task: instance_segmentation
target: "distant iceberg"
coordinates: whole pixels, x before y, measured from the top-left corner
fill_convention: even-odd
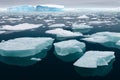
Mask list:
[[[12,12],[52,12],[63,11],[64,6],[60,5],[38,5],[34,6],[28,5],[23,5],[19,6],[15,6],[7,8],[7,11]]]

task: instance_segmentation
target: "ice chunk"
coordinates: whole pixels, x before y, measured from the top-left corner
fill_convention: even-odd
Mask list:
[[[35,28],[39,28],[39,27],[43,25],[41,24],[35,24],[23,23],[24,24],[20,24],[13,26],[9,25],[5,25],[0,28],[0,30],[14,30],[12,31],[16,30],[14,31],[18,30],[17,31],[23,30],[27,30]]]
[[[65,24],[53,24],[47,27],[52,28],[60,28],[63,27],[61,28],[65,27]]]
[[[74,32],[75,31],[85,33],[90,31],[93,27],[88,25],[80,24],[73,24],[72,28]]]
[[[115,58],[114,53],[113,51],[89,51],[87,52],[73,64],[74,66],[88,68],[97,68],[99,66],[107,66],[110,61]]]
[[[39,58],[31,58],[31,60],[37,61],[41,61],[41,59]]]
[[[78,41],[73,39],[74,40],[68,40],[60,42],[54,43],[55,49],[55,55],[59,58],[64,61],[73,61],[77,59],[82,55],[83,55],[84,49],[85,51],[85,45],[86,47],[85,43],[81,42]]]
[[[56,35],[57,38],[69,38],[82,36],[82,34],[80,33],[76,33],[66,30],[59,28],[55,29],[46,31],[46,33]]]
[[[86,15],[83,15],[76,18],[80,19],[88,19],[90,18]]]
[[[76,67],[75,65],[75,71],[82,76],[86,77],[90,76],[88,77],[93,76],[104,76],[108,75],[111,70],[112,70],[112,66],[115,60],[114,58],[108,65],[109,66],[100,66],[96,68],[88,68]]]
[[[19,38],[13,39],[3,42],[0,43],[0,54],[1,56],[16,57],[25,57],[34,55],[39,53],[44,50],[48,50],[49,48],[47,47],[51,46],[54,40],[55,39],[44,37],[39,37],[35,38],[25,37],[23,38]]]
[[[81,39],[83,40],[94,43],[98,43],[103,45],[107,47],[111,47],[118,48],[116,45],[116,42],[120,40],[120,33],[114,32],[100,32],[96,33],[92,35],[87,38],[86,38]]]
[[[0,31],[0,34],[6,33],[6,31]]]

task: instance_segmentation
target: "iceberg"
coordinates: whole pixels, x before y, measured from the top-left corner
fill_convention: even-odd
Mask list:
[[[47,5],[34,5],[36,6],[28,5],[23,5],[10,7],[6,9],[6,11],[11,12],[56,12],[63,11],[64,10],[64,6],[60,5],[51,5],[45,4]],[[2,9],[1,10],[2,12]]]
[[[7,8],[7,11],[10,12],[34,12],[36,8],[34,6],[28,5],[22,5],[20,6],[15,6]]]
[[[63,11],[64,7],[65,6],[59,5],[51,5],[45,4],[47,5],[37,5],[36,7],[36,11],[43,12],[54,12]]]
[[[5,25],[1,27],[0,26],[0,30],[5,30],[14,31],[18,31],[27,30],[31,29],[38,28],[43,25],[41,24],[35,24],[23,23],[24,24],[20,24],[13,26],[9,25]]]
[[[120,39],[120,33],[116,32],[99,32],[91,35],[87,38],[83,38],[82,40],[94,43],[98,43],[107,47],[111,47],[120,49],[120,48],[116,46],[116,44]]]
[[[69,61],[73,61],[81,57],[83,54],[85,50],[86,45],[85,44],[85,43],[77,41],[78,40],[72,39],[74,40],[68,40],[55,43],[54,42],[55,49],[54,54],[60,59],[64,61],[71,62]]]
[[[112,51],[87,51],[83,56],[76,61],[73,65],[78,67],[89,68],[97,68],[99,66],[107,66],[110,61],[115,58],[114,52]]]
[[[90,31],[93,27],[94,26],[91,26],[83,24],[73,24],[72,26],[72,30],[76,32],[86,33]]]
[[[77,33],[66,30],[60,28],[56,28],[56,29],[46,31],[45,33],[49,34],[56,35],[57,39],[60,39],[58,38],[63,39],[70,38],[82,36],[82,33]]]
[[[43,50],[47,50],[45,51],[49,50],[49,48],[52,44],[54,40],[54,39],[47,37],[39,37],[35,38],[25,37],[23,38],[19,38],[13,39],[6,41],[1,42],[0,45],[0,54],[1,56],[14,57],[26,57],[35,55],[43,51]],[[40,55],[44,55],[46,54],[42,54]]]

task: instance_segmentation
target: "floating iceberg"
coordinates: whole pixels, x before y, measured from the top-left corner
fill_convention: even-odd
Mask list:
[[[54,42],[55,50],[54,54],[59,58],[64,61],[73,61],[81,57],[79,56],[82,56],[84,51],[85,51],[85,47],[86,47],[85,43],[77,41],[78,40],[66,40],[68,41],[64,41],[55,43]]]
[[[46,51],[50,48],[48,47],[51,46],[54,40],[55,39],[44,37],[33,38],[27,37],[23,37],[25,38],[18,38],[6,41],[0,43],[0,54],[1,56],[14,57],[26,57],[35,55],[43,51],[43,50],[47,50]],[[41,54],[44,55],[46,54]]]
[[[0,30],[9,30],[16,31],[27,30],[35,28],[39,28],[39,27],[43,25],[41,24],[35,24],[23,23],[24,24],[20,24],[13,26],[9,25],[5,25],[1,27],[0,26]]]
[[[114,32],[99,32],[97,33],[96,33],[92,35],[91,35],[87,38],[83,38],[82,40],[94,43],[98,43],[103,45],[107,47],[111,47],[118,48],[116,45],[116,41],[117,43],[120,39],[120,33]]]
[[[12,12],[54,12],[63,11],[64,10],[64,6],[60,5],[49,5],[45,4],[47,5],[35,5],[37,6],[25,5],[15,6],[7,8],[7,10],[5,11]]]
[[[77,37],[82,36],[82,34],[80,33],[76,33],[66,30],[60,28],[56,28],[58,29],[49,30],[44,33],[46,33],[56,35],[57,38],[59,38],[63,39]]]
[[[115,52],[109,51],[89,51],[87,52],[73,64],[74,66],[88,68],[97,68],[99,66],[107,66],[110,61],[115,58],[114,53]]]
[[[15,6],[8,8],[7,7],[7,11],[12,12],[31,12],[35,11],[35,7],[30,5],[23,5],[19,6]]]
[[[76,32],[78,32],[85,33],[90,31],[93,27],[93,26],[86,25],[82,24],[73,24],[72,26],[72,30]]]
[[[36,11],[43,12],[54,12],[63,11],[64,7],[65,6],[59,5],[37,5],[36,7]]]
[[[65,24],[53,24],[47,27],[51,28],[61,28],[65,27]]]

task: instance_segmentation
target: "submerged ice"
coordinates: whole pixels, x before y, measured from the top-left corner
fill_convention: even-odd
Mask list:
[[[97,68],[99,66],[107,66],[110,61],[115,58],[114,52],[112,51],[87,51],[83,56],[76,61],[73,65],[78,67],[91,68]]]
[[[45,37],[39,37],[35,38],[25,37],[23,38],[19,38],[13,39],[6,41],[1,42],[0,45],[0,54],[1,56],[14,57],[26,57],[35,55],[43,51],[43,50],[47,50],[46,51],[50,48],[48,47],[51,46],[54,40],[54,39],[47,37],[49,38]]]
[[[54,52],[57,57],[64,61],[73,61],[77,59],[81,56],[82,56],[86,46],[85,43],[77,41],[78,40],[72,39],[74,40],[68,40],[55,43],[54,44],[55,48],[55,52]]]

